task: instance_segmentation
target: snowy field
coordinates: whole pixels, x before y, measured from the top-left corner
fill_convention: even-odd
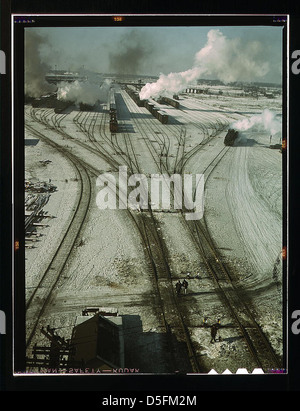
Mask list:
[[[173,164],[178,148],[178,139],[183,125],[185,129],[185,154],[203,141],[203,145],[184,165],[184,173],[205,174],[205,202],[203,219],[224,261],[234,274],[237,287],[247,296],[257,320],[278,354],[283,355],[282,303],[284,298],[282,288],[285,281],[282,272],[282,155],[278,149],[270,149],[270,134],[268,130],[253,128],[242,132],[234,147],[230,147],[212,170],[210,163],[224,147],[223,141],[228,129],[236,121],[250,118],[268,108],[281,119],[281,98],[268,99],[264,97],[254,98],[199,94],[184,94],[180,97],[181,111],[166,105],[164,109],[174,122],[163,126],[143,108],[135,106],[123,90],[119,92],[132,117],[125,117],[123,122],[132,127],[133,132],[126,134],[132,141],[140,167],[145,174],[158,173],[157,165],[149,151],[149,143],[158,156],[162,145],[159,136],[164,135],[169,145],[169,164]],[[134,366],[144,373],[162,373],[170,370],[159,309],[153,274],[137,229],[124,210],[99,210],[96,204],[97,187],[93,176],[92,203],[80,237],[82,241],[75,246],[53,294],[46,314],[41,321],[41,325],[55,327],[65,338],[70,338],[76,318],[86,306],[114,308],[126,319],[128,366]],[[214,369],[221,373],[227,368],[233,372],[242,367],[248,368],[251,373],[255,367],[244,353],[244,346],[216,294],[197,249],[186,229],[181,213],[157,213],[155,217],[162,237],[168,249],[168,260],[174,282],[190,273],[189,293],[180,300],[192,339],[198,347],[204,369]],[[43,273],[70,219],[78,194],[78,183],[74,169],[69,161],[42,140],[37,145],[25,147],[25,179],[51,182],[58,187],[43,210],[53,217],[47,221],[48,227],[37,229],[43,234],[35,248],[26,249],[26,295],[27,299]],[[76,143],[77,140],[92,146],[85,135],[72,120],[78,112],[74,109],[60,123],[75,140],[66,140],[54,130],[28,118],[28,124],[36,130],[44,134],[102,173],[111,171],[111,166],[94,153]],[[206,316],[211,323],[221,318],[221,324],[229,326],[221,330],[222,340],[210,345],[210,330],[200,327]],[[108,147],[99,132],[104,113],[99,111],[93,136],[104,148]],[[225,127],[206,143],[204,130],[212,132],[217,120]],[[272,144],[279,144],[281,135],[272,136]],[[43,167],[38,160],[48,159],[52,162]],[[26,129],[26,137],[31,138],[30,132]],[[30,109],[28,105],[25,110],[29,115]],[[41,337],[39,343],[46,341]]]

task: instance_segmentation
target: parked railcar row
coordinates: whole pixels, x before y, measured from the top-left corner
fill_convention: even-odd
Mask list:
[[[168,97],[160,97],[158,100],[159,103],[162,104],[167,104],[172,106],[176,108],[179,108],[180,106],[180,104],[178,100],[177,101],[178,97],[174,95],[174,99],[172,99]]]
[[[54,108],[54,112],[57,114],[61,113],[70,106],[74,104],[74,102],[73,101],[65,100],[59,100],[57,97],[57,93],[55,92],[50,94],[42,96],[38,98],[30,98],[26,97],[26,101],[31,104],[33,108]]]
[[[144,103],[148,100],[141,100],[138,92],[132,89],[127,86],[126,86],[125,90],[133,100],[139,107],[144,107]]]
[[[168,115],[153,103],[152,103],[147,100],[146,99],[144,105],[148,110],[149,112],[163,124],[167,124],[168,122]]]
[[[168,122],[168,115],[164,112],[158,107],[153,103],[152,103],[147,100],[141,100],[138,92],[130,88],[126,87],[126,89],[125,89],[129,95],[138,106],[147,108],[149,112],[163,124],[167,124]]]

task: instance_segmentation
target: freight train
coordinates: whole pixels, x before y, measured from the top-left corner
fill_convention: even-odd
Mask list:
[[[115,99],[115,94],[113,89],[110,89],[108,97],[108,109],[110,117],[110,130],[112,133],[116,133],[118,130],[117,111]]]
[[[79,105],[80,111],[93,111],[95,108],[96,104],[92,105],[86,103],[82,103],[82,101]]]
[[[138,92],[128,87],[125,88],[126,91],[135,103],[140,107],[144,107],[144,102],[147,100],[141,100]]]
[[[58,100],[56,106],[55,105],[54,111],[56,114],[60,114],[64,112],[67,108],[74,104],[72,101],[62,101]]]
[[[59,100],[57,100],[57,95],[56,93],[52,93],[50,94],[41,96],[38,98],[36,98],[31,101],[32,107],[37,108],[35,107],[42,108],[53,108],[58,104]]]
[[[227,146],[233,146],[236,139],[237,139],[238,135],[238,131],[233,129],[229,129],[224,139],[224,144]]]
[[[168,122],[168,116],[165,112],[161,111],[158,111],[157,113],[157,117],[159,121],[163,124],[167,124]]]
[[[167,114],[163,111],[157,106],[155,106],[155,104],[150,102],[147,100],[146,99],[144,105],[147,110],[156,118],[163,124],[167,124],[169,119]]]
[[[54,112],[57,114],[61,113],[70,106],[74,104],[74,102],[67,100],[58,100],[57,97],[57,92],[42,96],[38,98],[26,98],[26,102],[31,102],[32,107],[37,108],[54,108]]]
[[[153,103],[148,100],[141,100],[139,96],[139,93],[130,88],[126,87],[126,91],[136,104],[140,107],[144,107],[156,118],[163,124],[167,124],[168,122],[168,115],[164,112],[158,107]]]

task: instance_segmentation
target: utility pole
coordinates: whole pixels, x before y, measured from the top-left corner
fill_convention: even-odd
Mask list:
[[[70,340],[66,340],[55,333],[55,329],[48,325],[46,329],[42,326],[41,332],[50,342],[50,346],[43,345],[39,345],[35,344],[32,352],[33,356],[32,358],[26,357],[26,366],[39,369],[43,367],[53,369],[65,368],[69,368],[75,366],[83,366],[83,364],[74,364],[70,359],[74,354],[74,347],[71,345]]]

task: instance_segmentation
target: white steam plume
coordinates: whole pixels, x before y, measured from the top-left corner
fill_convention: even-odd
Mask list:
[[[233,123],[230,128],[240,131],[246,131],[252,129],[262,130],[266,131],[272,135],[276,135],[277,133],[281,132],[282,128],[282,124],[276,117],[275,113],[269,110],[270,109],[266,109],[259,115],[255,115],[248,119],[239,120]]]
[[[58,86],[57,96],[58,100],[64,100],[73,101],[76,105],[81,103],[85,104],[94,105],[98,101],[106,101],[107,99],[110,82],[106,79],[100,88],[97,84],[86,81],[87,82],[80,82],[76,80],[75,82],[71,83],[61,82]]]
[[[161,74],[157,82],[151,83],[147,83],[142,89],[140,93],[140,99],[146,99],[163,95],[172,95],[181,91],[189,85],[194,84],[199,77],[203,75],[210,75],[226,83],[237,81],[251,81],[256,78],[264,76],[269,70],[269,64],[260,60],[263,53],[263,46],[259,41],[243,42],[239,39],[227,39],[219,29],[213,29],[208,32],[206,45],[195,55],[194,66],[190,69],[183,72],[175,73],[171,73],[167,75]]]

